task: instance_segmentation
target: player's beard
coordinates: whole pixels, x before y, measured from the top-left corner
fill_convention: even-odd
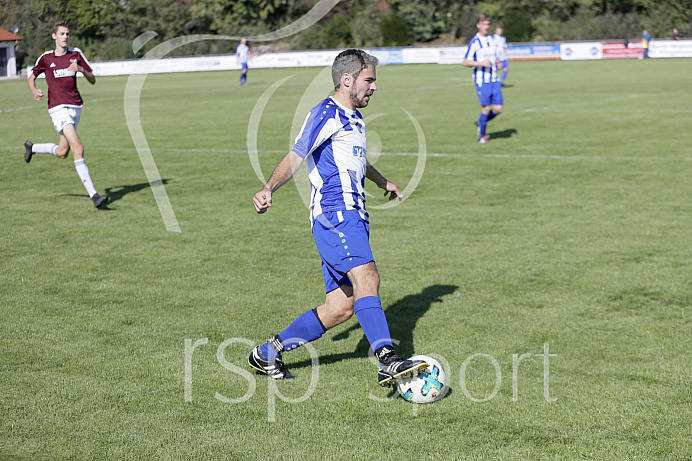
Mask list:
[[[367,106],[369,102],[369,98],[374,92],[367,92],[362,98],[358,98],[357,92],[355,88],[352,88],[349,95],[352,104],[354,108],[363,108]]]

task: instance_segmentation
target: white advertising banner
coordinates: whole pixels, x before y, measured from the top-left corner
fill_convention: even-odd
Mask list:
[[[692,57],[692,40],[651,40],[649,47],[649,56],[653,58],[673,58]]]
[[[440,48],[434,47],[428,47],[424,48],[403,48],[403,60],[405,64],[438,63],[440,55]]]
[[[100,76],[178,72],[238,70],[240,67],[236,60],[235,55],[219,55],[215,56],[202,56],[179,58],[144,59],[121,61],[95,62],[90,63],[95,75]],[[300,52],[253,54],[249,55],[248,64],[250,68],[297,67],[330,66],[339,51],[317,51],[315,52]]]
[[[182,72],[240,70],[235,54],[221,55],[167,58],[155,59],[139,59],[120,61],[92,61],[91,66],[97,76]],[[541,59],[588,60],[618,57],[637,57],[641,52],[639,43],[631,43],[625,48],[624,42],[581,42],[577,43],[509,46],[509,59]],[[437,63],[438,64],[461,64],[467,50],[467,46],[439,47],[382,48],[366,50],[380,59],[380,65]],[[324,67],[331,66],[335,57],[342,50],[318,50],[308,51],[257,54],[250,53],[248,62],[250,69],[257,68]],[[657,58],[692,57],[692,40],[653,40],[650,44],[650,57]]]
[[[560,45],[560,55],[562,60],[579,60],[602,59],[602,44],[595,42],[587,42],[585,43],[569,43]]]
[[[447,47],[439,49],[439,57],[438,64],[461,64],[468,48],[466,45],[462,47]]]

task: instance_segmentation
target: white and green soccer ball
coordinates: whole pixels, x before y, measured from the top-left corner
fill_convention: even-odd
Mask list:
[[[438,361],[429,356],[423,355],[415,355],[408,360],[423,360],[428,364],[427,368],[416,376],[402,380],[398,384],[397,388],[402,398],[413,403],[431,403],[442,398],[446,394],[448,389],[446,385],[446,375],[442,367]]]

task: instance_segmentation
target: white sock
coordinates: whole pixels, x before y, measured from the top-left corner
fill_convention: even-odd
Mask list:
[[[32,153],[42,153],[56,155],[56,150],[57,152],[58,145],[53,143],[36,143],[38,144],[33,144],[32,149]]]
[[[90,177],[89,170],[85,163],[84,159],[74,160],[75,167],[78,174],[84,185],[84,186],[90,197],[93,197],[97,192],[94,187],[92,181]]]

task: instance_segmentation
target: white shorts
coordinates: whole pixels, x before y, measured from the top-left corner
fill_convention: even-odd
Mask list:
[[[76,130],[81,116],[81,106],[61,105],[53,108],[49,109],[49,113],[52,119],[55,129],[61,134],[65,126],[69,124],[73,124]]]

